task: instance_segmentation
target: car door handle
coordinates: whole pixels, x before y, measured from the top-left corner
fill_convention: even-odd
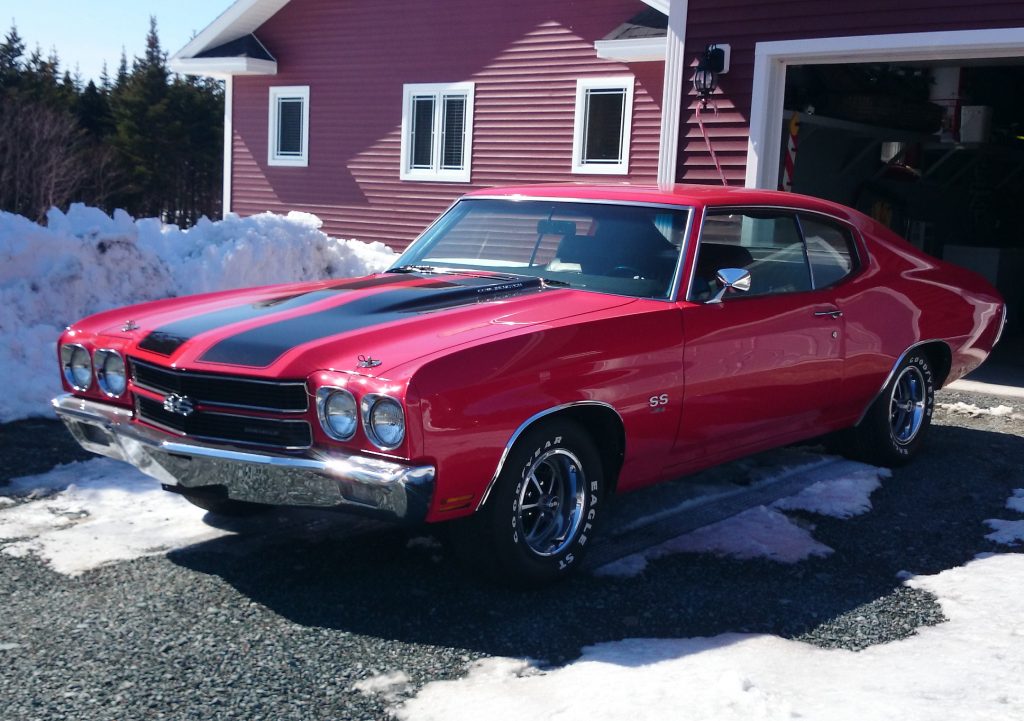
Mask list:
[[[822,311],[818,311],[814,312],[814,317],[823,317],[828,316],[834,319],[837,319],[843,316],[843,311],[835,309],[837,310]]]

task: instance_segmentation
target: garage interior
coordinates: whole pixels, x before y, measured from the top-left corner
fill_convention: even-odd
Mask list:
[[[997,287],[1008,301],[1008,323],[1002,341],[990,361],[972,375],[976,380],[1024,386],[1024,222],[1024,57],[1001,60],[948,61],[910,64],[857,63],[791,66],[787,69],[779,188],[789,179],[792,191],[830,199],[854,207],[882,222],[925,252],[979,272]],[[792,178],[786,179],[787,153],[790,157]],[[791,122],[795,113],[800,124],[795,129]],[[795,130],[795,153],[789,136]]]

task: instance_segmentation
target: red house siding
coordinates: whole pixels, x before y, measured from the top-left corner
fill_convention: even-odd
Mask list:
[[[640,0],[589,0],[585,3],[544,0],[442,0],[389,3],[385,12],[379,3],[326,0],[293,0],[256,32],[278,61],[277,76],[234,78],[233,124],[232,209],[241,214],[299,209],[320,215],[328,233],[403,247],[457,196],[473,188],[512,183],[594,180],[652,183],[656,181],[663,75],[663,62],[624,64],[596,59],[593,43],[644,7]],[[471,184],[404,181],[399,180],[402,84],[471,81],[475,83]],[[571,165],[576,79],[586,75],[630,74],[636,76],[629,176],[572,175]],[[267,166],[268,87],[310,85],[309,167],[302,168]]]
[[[730,43],[732,50],[730,71],[719,79],[720,91],[714,97],[718,107],[717,117],[709,110],[702,118],[730,184],[744,184],[753,78],[755,43],[760,42],[827,37],[1014,27],[1024,26],[1024,3],[1016,1],[966,3],[962,0],[840,0],[823,3],[818,0],[792,0],[785,2],[764,3],[747,0],[689,0],[686,57],[696,59],[709,43]],[[683,111],[676,179],[686,182],[721,182],[695,119],[696,98],[691,89]]]

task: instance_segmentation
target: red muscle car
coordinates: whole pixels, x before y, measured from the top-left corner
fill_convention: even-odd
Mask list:
[[[793,194],[719,187],[681,186],[670,192],[638,187],[546,186],[486,190],[464,196],[420,236],[387,272],[367,277],[285,285],[164,300],[93,315],[66,330],[59,343],[64,390],[53,406],[84,448],[131,463],[210,512],[241,512],[267,505],[296,505],[359,511],[414,522],[452,522],[456,546],[483,567],[506,578],[534,582],[560,577],[578,565],[612,496],[765,449],[831,433],[853,454],[881,464],[900,463],[920,450],[932,411],[934,391],[980,365],[997,341],[1006,317],[1003,300],[983,278],[923,254],[881,225],[841,205]]]

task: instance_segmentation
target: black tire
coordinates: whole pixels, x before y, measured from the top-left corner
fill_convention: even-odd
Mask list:
[[[606,486],[601,458],[590,436],[577,424],[567,420],[546,422],[524,433],[513,446],[484,507],[472,516],[454,524],[450,537],[457,555],[474,570],[482,573],[501,583],[516,586],[533,586],[551,582],[567,576],[577,568],[595,533]]]
[[[188,502],[214,515],[239,518],[252,516],[267,512],[273,506],[237,500],[208,494],[181,494]]]
[[[905,464],[919,452],[931,420],[934,407],[934,374],[928,357],[924,352],[916,351],[909,354],[898,367],[892,379],[871,407],[860,424],[851,430],[850,437],[854,454],[858,458],[878,465],[895,466]]]

